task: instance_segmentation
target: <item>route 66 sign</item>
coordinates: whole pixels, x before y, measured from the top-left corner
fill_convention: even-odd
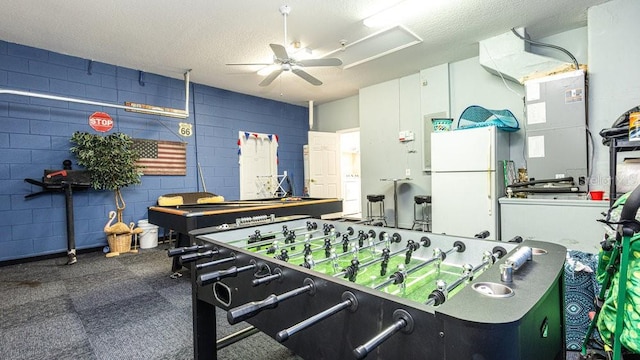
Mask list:
[[[179,133],[181,136],[188,137],[192,136],[193,132],[192,128],[192,124],[188,123],[179,123]]]

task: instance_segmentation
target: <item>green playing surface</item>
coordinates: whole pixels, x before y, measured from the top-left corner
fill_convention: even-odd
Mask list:
[[[457,279],[462,276],[462,264],[453,265],[434,261],[407,276],[403,284],[390,284],[380,288],[379,290],[400,297],[422,303],[426,302],[430,293],[435,289],[437,280],[442,280],[451,285]],[[386,274],[381,277],[381,261],[363,268],[362,265],[372,260],[381,258],[381,251],[374,252],[370,249],[361,249],[358,254],[358,260],[360,264],[355,283],[371,288],[375,288],[387,281],[391,275],[404,265],[405,272],[428,260],[412,257],[409,264],[405,264],[405,251],[390,258],[388,262]],[[331,276],[341,273],[350,265],[354,254],[343,254],[341,245],[335,246],[336,255],[341,256],[334,260],[326,261],[325,253],[322,241],[312,241],[312,254],[315,264],[313,270]],[[287,246],[289,257],[288,262],[295,265],[300,265],[305,261],[302,253],[303,245],[297,243],[294,250]],[[448,296],[452,296],[465,285],[461,284],[451,291]],[[346,275],[339,277],[347,279]],[[279,249],[276,254],[280,253]]]

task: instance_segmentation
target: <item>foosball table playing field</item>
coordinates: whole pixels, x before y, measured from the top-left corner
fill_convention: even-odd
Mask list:
[[[299,217],[276,218],[269,224],[202,229],[191,232],[195,245],[169,250],[169,256],[180,256],[180,262],[191,267],[193,293],[194,359],[213,359],[217,358],[215,307],[225,309],[230,324],[245,321],[289,348],[304,359],[516,359],[564,359],[564,326],[562,278],[566,247],[542,241],[502,242]]]

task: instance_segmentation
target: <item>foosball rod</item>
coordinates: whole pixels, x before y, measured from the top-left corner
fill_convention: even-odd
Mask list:
[[[248,326],[248,327],[240,330],[234,333],[219,339],[216,342],[216,350],[220,350],[239,341],[259,332],[261,331],[253,326]]]
[[[367,262],[358,266],[361,269],[370,266],[383,261],[384,259],[381,257],[374,259]],[[392,257],[396,255],[406,251],[406,247],[389,253],[389,257]],[[342,276],[348,272],[346,270],[339,273],[332,275],[334,277],[338,277]]]
[[[506,250],[501,247],[495,247],[492,253],[487,252],[484,254],[482,263],[474,267],[469,264],[463,265],[463,275],[459,277],[453,282],[446,286],[446,290],[438,289],[433,290],[424,305],[431,305],[438,306],[445,302],[447,297],[450,292],[456,289],[456,288],[467,280],[472,280],[476,272],[490,264],[495,263],[496,259],[500,258],[506,254]]]
[[[327,251],[327,244],[329,247],[329,249],[334,247],[334,246],[342,243],[342,240],[337,240],[333,242],[326,243],[319,247],[315,247],[309,250],[312,252],[312,253],[318,251],[324,250]],[[300,256],[306,256],[306,251],[302,251],[289,255],[290,258],[294,258]],[[318,240],[322,239],[325,240],[329,237],[328,236],[324,236],[324,237],[314,240]],[[286,244],[284,247],[291,245],[292,244]]]
[[[330,237],[335,236],[335,234],[328,234],[316,237],[310,238],[306,238],[306,234],[300,234],[295,236],[294,241],[289,243],[284,242],[282,246],[284,247],[291,246],[299,245],[305,243],[319,240],[323,240]],[[241,247],[245,249],[266,245],[271,244],[277,241],[279,243],[283,240],[287,241],[287,238],[284,237],[280,238],[275,238],[247,244]],[[267,252],[271,249],[266,249],[264,250],[259,250],[255,253],[262,253]],[[299,235],[305,235],[305,239],[298,240]],[[335,244],[340,243],[339,241]]]
[[[354,294],[346,290],[342,295],[342,299],[343,301],[303,321],[292,326],[277,333],[275,339],[281,343],[287,340],[295,334],[309,327],[318,323],[343,310],[347,309],[351,312],[356,312],[358,305],[358,301]]]
[[[378,290],[390,284],[400,284],[404,282],[406,276],[415,272],[423,268],[437,260],[442,261],[450,254],[455,251],[458,252],[462,252],[466,249],[465,244],[459,241],[456,241],[453,247],[445,252],[438,249],[434,249],[434,256],[417,265],[410,268],[404,271],[398,271],[391,276],[388,280],[374,287],[374,289]]]
[[[353,235],[354,231],[353,228],[349,227],[347,234],[343,234],[342,238],[334,241],[327,244],[326,241],[330,236],[335,236],[336,240],[341,234],[338,232],[334,234],[329,234],[319,237],[303,241],[304,244],[309,243],[316,240],[325,240],[325,244],[319,247],[314,248],[309,251],[314,252],[322,250],[328,251],[326,247],[332,248],[337,245],[344,244],[345,240],[345,236],[349,235]],[[367,233],[365,233],[361,230],[357,236],[353,238],[346,238],[351,241],[356,240],[360,240],[361,234],[366,236],[366,239],[371,238],[375,238],[375,233],[372,229]],[[294,258],[302,255],[306,257],[308,251],[307,250],[289,255],[290,258]],[[295,243],[284,244],[284,247],[297,244]],[[398,239],[400,235],[394,234],[394,239]],[[326,257],[329,258],[328,254]]]
[[[251,240],[253,238],[259,238],[273,235],[286,234],[291,231],[304,230],[310,231],[317,229],[317,223],[314,222],[312,223],[308,221],[306,226],[301,226],[290,229],[288,229],[286,225],[283,225],[282,231],[270,231],[264,234],[259,231],[261,230],[255,230],[254,234],[250,235],[246,238],[235,239],[228,242],[229,244],[238,242],[243,241]]]
[[[306,227],[300,227],[292,229],[286,228],[286,225],[283,225],[283,232],[270,232],[265,234],[261,234],[259,230],[255,230],[255,234],[249,236],[248,240],[257,239],[273,235],[273,237],[264,241],[272,241],[285,239],[289,239],[292,234],[295,237],[302,235],[311,235],[319,231],[315,222],[312,223],[308,221]],[[333,235],[339,236],[340,233],[336,231],[334,225],[324,224],[323,229],[323,233],[325,237]],[[302,230],[306,229],[307,231],[301,233],[295,234],[295,230]],[[348,232],[349,234],[353,234],[353,228],[349,227]],[[249,245],[254,245],[260,242],[254,242]],[[235,240],[231,242],[237,242],[241,240]],[[248,239],[240,239],[242,240],[246,240]],[[278,235],[283,235],[279,237]]]
[[[396,309],[393,314],[393,324],[388,327],[370,340],[354,349],[353,352],[354,356],[358,359],[363,359],[372,351],[397,332],[401,330],[405,333],[410,333],[413,331],[414,323],[413,319],[407,311],[400,309]]]
[[[306,278],[303,282],[303,286],[284,293],[279,295],[272,294],[263,300],[251,302],[245,304],[228,310],[227,315],[228,322],[232,325],[255,316],[265,309],[269,309],[276,308],[280,302],[284,301],[304,293],[309,293],[309,295],[315,295],[315,284],[312,279]]]
[[[376,243],[371,243],[367,245],[365,245],[361,247],[357,247],[353,246],[351,250],[351,251],[340,253],[342,254],[335,255],[335,257],[324,258],[314,262],[316,266],[317,265],[336,259],[344,257],[349,255],[353,255],[359,253],[360,250],[364,250],[373,247],[375,247],[383,242],[384,241],[380,241]]]

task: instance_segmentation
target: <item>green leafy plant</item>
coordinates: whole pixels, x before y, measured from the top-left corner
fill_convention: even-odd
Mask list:
[[[141,183],[141,168],[136,165],[136,161],[140,158],[138,151],[133,148],[133,141],[130,136],[123,133],[115,133],[104,136],[91,133],[76,131],[69,140],[74,144],[70,150],[77,158],[77,164],[83,166],[90,174],[92,188],[99,190],[110,190],[115,192],[116,206],[120,214],[125,206],[119,189],[127,186]]]

